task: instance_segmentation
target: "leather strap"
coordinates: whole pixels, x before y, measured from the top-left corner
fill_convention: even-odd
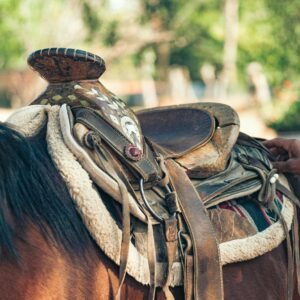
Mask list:
[[[293,298],[293,288],[294,262],[294,255],[291,240],[289,233],[289,231],[285,220],[283,217],[281,212],[276,205],[275,205],[273,201],[269,206],[277,215],[281,223],[286,236],[287,250],[287,261],[288,265],[287,272],[287,300],[292,300]]]
[[[153,227],[149,214],[147,214],[148,225],[147,228],[147,253],[148,263],[150,275],[150,287],[148,295],[148,300],[153,300],[155,299],[156,291],[156,256],[155,245]]]
[[[296,272],[297,286],[298,295],[300,295],[300,262],[299,243],[299,225],[297,213],[297,209],[295,205],[294,206],[294,212],[295,210],[294,217],[292,231],[292,235],[294,251],[294,256]]]
[[[300,208],[300,202],[298,198],[296,197],[294,193],[284,186],[284,185],[277,181],[276,185],[276,189],[286,196],[288,198],[299,208]]]
[[[122,197],[122,236],[120,256],[119,279],[119,286],[115,298],[117,300],[121,300],[121,290],[125,279],[128,259],[129,252],[130,236],[130,214],[129,207],[128,192],[124,182],[123,174],[111,154],[102,147],[98,142],[97,136],[95,136],[94,147],[95,151],[97,151],[98,155],[104,159],[101,160],[106,171],[111,176],[115,179],[119,187],[120,193]]]
[[[119,132],[110,124],[107,121],[94,111],[84,108],[73,110],[75,113],[76,122],[82,123],[90,129],[96,132],[110,147],[127,166],[129,166],[132,171],[133,175],[135,175],[138,180],[141,176],[145,182],[156,182],[161,180],[162,175],[153,155],[152,151],[146,143],[144,145],[144,152],[139,161],[132,161],[126,158],[125,153],[125,149],[127,145],[131,143],[126,137]]]
[[[296,274],[297,285],[298,295],[300,295],[300,263],[299,242],[299,228],[297,212],[297,207],[299,210],[300,206],[300,202],[293,192],[292,192],[283,185],[281,183],[277,182],[276,187],[278,191],[279,191],[292,201],[294,205],[294,216],[292,230],[293,249],[294,251],[293,256],[295,264]],[[289,287],[292,283],[293,285],[293,280],[292,276],[289,276],[288,281],[288,283]],[[292,185],[293,191],[296,187]],[[289,238],[289,234],[287,232],[287,239]],[[290,293],[289,292],[289,288],[287,293],[292,294]],[[288,253],[289,251],[289,246],[288,248]],[[291,181],[288,182],[291,183]],[[288,272],[289,274],[289,269]]]
[[[96,144],[95,150],[98,152],[98,155],[103,155],[103,159],[101,160],[107,172],[117,181],[122,197],[122,239],[120,255],[119,282],[119,286],[116,294],[114,298],[116,300],[121,300],[121,291],[125,278],[129,252],[130,234],[130,216],[129,207],[128,192],[131,192],[136,197],[125,175],[121,169],[119,165],[115,160],[113,156],[103,147]],[[155,280],[156,274],[156,264],[155,266],[156,258],[155,243],[154,239],[153,226],[151,219],[148,213],[145,210],[144,212],[147,218],[148,227],[147,234],[148,238],[147,243],[147,254],[150,276],[150,287],[148,296],[148,300],[154,300],[156,292],[156,284]]]
[[[193,292],[195,300],[219,300],[223,299],[223,289],[222,270],[220,265],[218,244],[216,240],[215,233],[212,225],[203,204],[197,192],[183,169],[176,163],[172,160],[166,160],[166,166],[169,172],[172,185],[178,196],[178,200],[180,205],[191,236],[193,247],[193,267],[194,271],[193,280]],[[185,277],[190,276],[190,274],[185,274]]]
[[[174,300],[174,297],[170,291],[169,288],[170,283],[171,279],[171,273],[173,264],[176,258],[176,254],[178,247],[178,238],[177,221],[176,217],[171,217],[168,219],[164,220],[165,233],[166,243],[168,258],[168,272],[166,280],[163,286],[163,290],[165,294],[166,299],[169,300]]]

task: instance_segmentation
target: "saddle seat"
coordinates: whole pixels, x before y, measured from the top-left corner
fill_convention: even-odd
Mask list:
[[[186,169],[190,178],[203,178],[211,176],[224,170],[227,164],[232,148],[236,142],[239,132],[239,118],[235,111],[230,107],[224,104],[218,103],[195,103],[155,108],[141,110],[136,113],[141,126],[143,135],[155,143],[157,147],[162,148],[167,158],[173,158],[182,166]]]
[[[137,113],[141,126],[143,135],[149,138],[153,142],[160,147],[163,148],[168,158],[176,158],[190,152],[194,149],[205,145],[211,138],[215,130],[215,120],[209,112],[197,107],[193,108],[189,106],[168,107],[164,107],[160,109],[154,109],[146,110]]]

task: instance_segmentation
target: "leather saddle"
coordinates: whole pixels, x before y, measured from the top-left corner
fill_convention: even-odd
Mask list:
[[[155,298],[155,261],[161,252],[166,253],[169,266],[163,288],[167,297],[171,295],[168,288],[172,266],[177,252],[181,252],[181,258],[184,270],[186,299],[223,299],[222,273],[219,261],[219,253],[214,230],[206,212],[205,203],[208,207],[229,199],[237,192],[237,187],[241,182],[248,183],[238,190],[241,195],[254,188],[262,190],[262,198],[271,199],[276,191],[269,181],[271,166],[249,159],[245,162],[245,153],[240,149],[233,152],[239,133],[239,120],[237,114],[228,106],[222,104],[200,103],[150,109],[134,113],[115,95],[106,89],[98,80],[105,70],[104,61],[96,55],[80,50],[60,48],[49,48],[34,52],[28,59],[28,64],[50,83],[47,88],[31,105],[58,105],[67,107],[68,121],[71,129],[70,140],[66,142],[72,152],[72,144],[82,150],[77,157],[98,187],[106,192],[121,203],[119,220],[123,230],[120,265],[120,288],[125,277],[132,223],[130,213],[148,224],[148,257],[151,282],[149,299]],[[163,238],[158,239],[157,225],[160,225]],[[258,176],[263,177],[256,184]],[[131,207],[135,207],[135,213],[132,213]],[[232,178],[233,169],[236,175]]]
[[[137,116],[140,122],[143,134],[166,151],[168,157],[175,159],[178,163],[186,169],[190,178],[205,178],[211,176],[224,170],[228,161],[233,147],[236,142],[239,132],[239,118],[235,111],[230,107],[226,105],[218,103],[197,103],[193,104],[186,104],[174,106],[162,107],[138,111]]]

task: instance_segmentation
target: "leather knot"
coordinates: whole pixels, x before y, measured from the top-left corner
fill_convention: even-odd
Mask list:
[[[175,192],[170,192],[166,194],[165,198],[167,205],[168,210],[171,215],[173,215],[177,212],[180,211],[178,204],[177,197]]]
[[[85,146],[92,150],[95,149],[95,145],[100,146],[102,142],[101,139],[102,138],[95,133],[96,132],[90,131],[86,133],[83,138],[83,143],[84,141]]]

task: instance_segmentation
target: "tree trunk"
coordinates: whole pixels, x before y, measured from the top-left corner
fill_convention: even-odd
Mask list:
[[[235,78],[236,72],[236,63],[238,40],[239,18],[238,12],[239,8],[239,0],[225,0],[224,12],[225,14],[225,38],[224,42],[223,63],[223,69],[220,78],[221,87],[220,88],[220,96],[224,97],[226,98],[228,94],[228,90],[231,84]]]
[[[165,100],[165,99],[170,97],[169,87],[168,83],[169,73],[170,51],[170,43],[168,42],[164,42],[157,45],[157,64],[158,86],[158,91],[160,102]]]

